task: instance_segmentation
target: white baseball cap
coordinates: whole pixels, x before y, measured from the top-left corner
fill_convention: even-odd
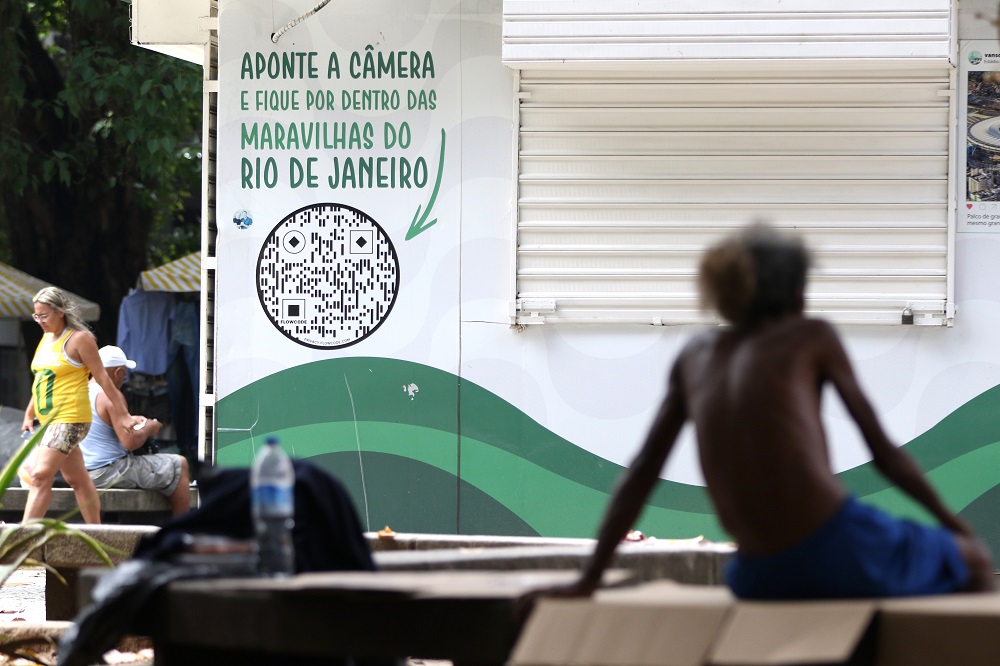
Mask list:
[[[136,362],[127,358],[123,350],[116,346],[103,346],[99,351],[104,367],[108,368],[124,366],[129,369],[134,369],[136,366]]]

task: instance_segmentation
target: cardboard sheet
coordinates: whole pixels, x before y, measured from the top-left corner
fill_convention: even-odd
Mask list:
[[[740,602],[734,605],[710,656],[710,663],[717,666],[746,666],[792,664],[841,664],[849,661],[876,612],[876,605],[874,601],[830,602]]]
[[[751,666],[803,664],[873,664],[877,666],[997,666],[1000,662],[1000,594],[954,595],[909,599],[807,602],[748,602],[735,600],[725,588],[681,585],[664,580],[627,588],[600,591],[590,600],[541,600],[525,628],[511,658],[511,666]]]

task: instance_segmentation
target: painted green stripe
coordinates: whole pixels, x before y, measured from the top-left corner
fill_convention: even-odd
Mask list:
[[[479,441],[463,438],[462,479],[482,490],[511,510],[540,533],[549,536],[593,536],[609,502],[609,494],[558,475],[543,467],[524,460],[509,452]],[[714,540],[727,539],[713,515],[651,506],[646,509],[637,527],[648,534],[662,537],[681,538],[701,535]]]
[[[283,448],[296,458],[309,458],[327,453],[340,452],[357,452],[359,442],[362,451],[391,454],[410,458],[438,468],[457,476],[456,435],[431,429],[395,423],[369,422],[339,423],[319,423],[287,428],[271,433],[278,436]],[[228,466],[249,466],[253,457],[254,443],[248,438],[240,442],[234,442],[218,453],[218,463]],[[256,438],[256,446],[262,445],[262,438]]]
[[[1000,469],[1000,441],[958,457],[939,466],[927,474],[931,482],[940,493],[945,504],[956,513],[964,509],[998,485],[997,469]],[[928,523],[935,522],[933,518],[907,495],[894,486],[862,496],[866,501],[878,506],[893,514]]]
[[[485,442],[463,437],[462,479],[506,508],[540,534],[551,536],[593,536],[609,500],[608,494],[568,479]],[[285,448],[297,458],[311,458],[333,453],[354,454],[359,438],[363,452],[400,456],[432,466],[457,477],[454,434],[399,424],[359,422],[356,437],[354,424],[336,423],[291,427],[275,433]],[[678,537],[703,535],[710,539],[726,539],[713,515],[650,506],[637,527],[650,535]],[[231,444],[219,456],[220,465],[247,466],[253,458],[254,442],[249,437],[242,442]],[[354,457],[347,455],[340,463],[349,465],[351,474],[356,473]]]
[[[1000,384],[982,393],[961,406],[934,426],[905,445],[905,450],[913,456],[924,470],[932,470],[958,457],[993,443],[1000,431]],[[889,488],[889,482],[877,472],[872,462],[841,473],[840,477],[846,486],[860,494],[872,494]]]
[[[308,455],[356,450],[359,436],[364,450],[402,456],[425,462],[486,490],[543,534],[561,533],[563,522],[537,514],[534,496],[542,497],[538,512],[559,514],[557,503],[575,504],[589,518],[572,521],[575,536],[593,529],[595,505],[603,506],[624,468],[585,451],[547,429],[504,400],[472,382],[434,368],[411,362],[379,358],[347,358],[327,360],[292,368],[263,379],[221,400],[216,414],[219,427],[218,460],[224,464],[249,464],[248,428],[253,424],[256,435],[279,432]],[[907,445],[953,508],[965,507],[997,486],[986,470],[996,469],[996,435],[1000,428],[1000,385],[977,396]],[[655,534],[665,526],[694,525],[699,533],[718,535],[706,522],[715,518],[705,488],[661,480],[648,503],[649,530]],[[922,513],[877,473],[872,462],[839,474],[849,490],[895,513],[919,517]],[[494,459],[503,474],[482,475],[472,462],[477,459]],[[457,468],[457,405],[461,406],[463,469]]]
[[[523,458],[540,467],[605,494],[611,493],[625,468],[581,448],[540,425],[515,407],[479,386],[463,380],[462,387],[462,437],[485,442]],[[704,488],[662,480],[657,485],[648,502],[652,506],[696,513],[711,513],[712,507]]]
[[[274,432],[296,426],[328,422],[378,421],[402,423],[451,432],[457,432],[456,406],[458,394],[458,377],[427,366],[391,359],[362,357],[325,360],[290,368],[261,379],[220,400],[218,407],[219,449],[246,438],[246,430],[252,427],[259,433]],[[420,390],[411,396],[406,388],[413,383]]]
[[[461,405],[462,435],[496,446],[561,476],[601,492],[610,493],[625,468],[584,450],[542,426],[508,402],[472,382],[428,366],[401,360],[362,357],[331,359],[291,368],[260,380],[220,400],[217,410],[218,435],[217,452],[220,460],[227,459],[226,448],[244,440],[251,425],[261,435],[298,426],[328,422],[375,421],[402,423],[457,434],[456,405]],[[711,513],[712,507],[704,488],[661,480],[650,497],[649,505],[698,513]],[[420,389],[412,398],[404,388],[414,383]]]

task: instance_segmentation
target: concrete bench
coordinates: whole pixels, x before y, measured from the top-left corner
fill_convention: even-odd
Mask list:
[[[374,533],[365,533],[378,567],[385,571],[447,571],[451,570],[512,571],[540,569],[553,570],[579,570],[590,555],[596,542],[592,539],[547,538],[420,534],[397,534],[393,539],[381,539]],[[651,540],[642,542],[620,544],[611,566],[628,572],[635,580],[644,581],[666,578],[684,583],[706,585],[722,584],[724,565],[735,551],[735,546],[698,540]],[[74,538],[61,536],[49,542],[34,558],[50,565],[67,581],[64,585],[54,573],[46,573],[46,615],[48,620],[65,620],[73,618],[81,606],[80,593],[90,589],[103,564],[87,545]],[[130,559],[141,537],[155,533],[160,527],[147,525],[79,525],[72,526],[120,552],[110,554],[115,563]]]
[[[172,515],[168,499],[157,491],[134,489],[100,489],[102,522],[115,523],[161,525]],[[68,522],[82,522],[75,496],[71,488],[55,487],[52,492],[52,499],[47,513],[48,517],[62,518]],[[17,522],[21,520],[28,493],[28,488],[14,487],[7,490],[0,505],[0,520],[7,522]],[[197,487],[192,487],[192,507],[197,506],[198,498]]]
[[[385,543],[373,544],[373,556],[380,569],[386,571],[482,570],[504,571],[542,569],[548,570],[581,569],[590,557],[596,542],[590,539],[538,539],[535,546],[525,539],[515,545],[484,537],[458,548],[423,549],[413,548],[390,550]],[[732,544],[714,543],[701,540],[651,540],[619,544],[611,567],[627,571],[638,581],[669,579],[682,583],[705,585],[720,585],[724,583],[724,567],[736,550]],[[416,543],[421,540],[418,535],[409,535]]]
[[[69,535],[57,535],[32,554],[32,558],[53,568],[55,572],[46,569],[46,586],[45,591],[47,620],[71,620],[79,610],[78,580],[81,570],[106,566],[86,543]],[[110,559],[116,564],[131,558],[141,538],[155,533],[161,528],[149,525],[96,525],[78,524],[71,527],[84,533],[106,547]],[[28,530],[17,524],[0,526],[0,533],[10,530]],[[59,580],[60,575],[65,581]]]
[[[458,549],[469,550],[524,546],[570,546],[593,545],[595,541],[589,538],[471,535],[404,533],[393,533],[387,537],[382,537],[376,532],[366,532],[365,536],[373,552],[388,551],[419,551],[449,549]]]

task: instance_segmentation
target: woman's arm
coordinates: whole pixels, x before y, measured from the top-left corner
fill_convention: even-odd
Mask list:
[[[133,416],[129,413],[127,403],[123,395],[111,379],[103,365],[94,336],[88,332],[84,331],[73,335],[67,343],[67,353],[74,355],[88,368],[95,381],[100,385],[108,399],[111,411],[111,424],[120,437],[142,420]]]
[[[33,434],[34,430],[35,413],[34,406],[34,396],[32,395],[27,406],[22,424],[22,433],[27,432]]]

